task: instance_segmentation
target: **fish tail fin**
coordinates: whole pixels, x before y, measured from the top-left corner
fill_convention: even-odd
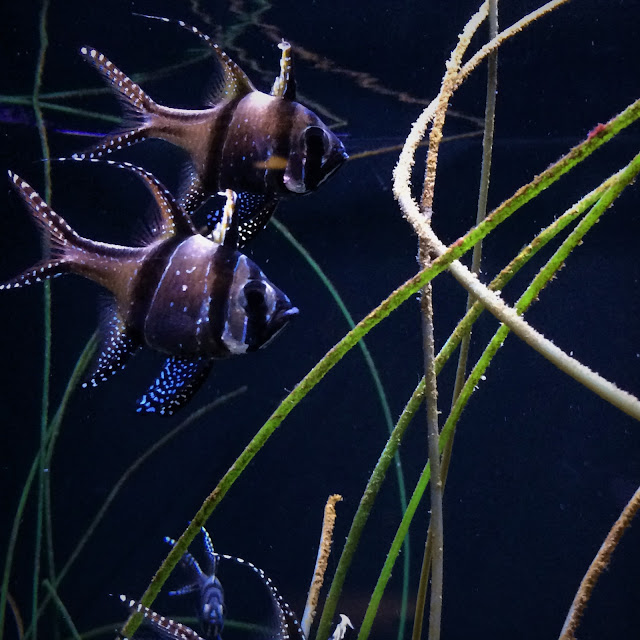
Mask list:
[[[154,130],[157,120],[163,116],[166,108],[153,101],[139,85],[134,82],[101,53],[90,47],[81,47],[80,52],[81,56],[98,71],[113,89],[123,105],[126,113],[125,125],[124,129],[110,134],[97,145],[82,153],[74,154],[75,158],[96,158],[142,141],[150,137],[156,137]]]
[[[9,177],[12,184],[27,206],[33,218],[40,228],[50,247],[50,257],[38,263],[21,274],[0,285],[0,289],[16,288],[47,279],[73,271],[74,257],[80,251],[86,251],[90,243],[78,235],[63,218],[54,212],[33,188],[16,174],[9,170]]]

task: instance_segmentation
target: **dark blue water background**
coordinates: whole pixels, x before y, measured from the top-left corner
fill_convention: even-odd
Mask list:
[[[561,373],[511,336],[460,421],[445,499],[445,578],[443,638],[556,638],[579,581],[613,521],[640,482],[640,429],[638,424]],[[244,384],[249,391],[193,425],[143,466],[127,483],[59,591],[80,631],[123,618],[122,609],[108,593],[141,594],[166,553],[163,535],[179,535],[201,503],[281,399],[348,329],[338,309],[312,270],[273,227],[252,244],[250,254],[301,310],[300,317],[264,352],[218,364],[202,390],[182,414],[169,419],[136,415],[133,404],[158,372],[162,358],[145,351],[122,374],[95,390],[76,393],[69,406],[51,469],[56,562],[62,564],[118,477],[136,457],[196,408]],[[367,479],[386,440],[386,425],[361,353],[355,348],[287,419],[228,494],[208,524],[218,550],[248,558],[266,570],[298,613],[302,610],[315,559],[324,501],[330,493],[342,493],[334,544],[339,552]],[[638,96],[638,2],[575,2],[549,15],[501,49],[495,151],[489,204],[493,207]],[[402,142],[423,106],[397,101],[400,91],[425,101],[436,95],[446,59],[475,4],[471,2],[305,2],[275,2],[258,20],[306,49],[331,60],[332,66],[371,74],[391,95],[363,88],[349,75],[318,70],[298,58],[297,73],[300,100],[316,102],[347,124],[338,128],[351,152]],[[637,185],[626,192],[586,239],[526,318],[560,346],[624,388],[640,394],[639,193]],[[392,198],[391,174],[398,152],[350,162],[315,194],[282,203],[277,215],[324,268],[357,320],[415,272],[416,240]],[[210,32],[230,33],[255,6],[250,3],[199,3],[213,26],[191,11],[194,3],[51,0],[47,23],[48,42],[43,92],[102,87],[99,77],[76,53],[80,45],[96,46],[127,72],[157,69],[185,58],[201,44],[174,27],[132,17],[132,11],[182,18]],[[34,287],[0,296],[0,407],[2,418],[0,454],[0,551],[3,556],[20,492],[38,446],[43,344],[42,288]],[[149,207],[149,196],[133,177],[111,169],[74,165],[53,166],[53,205],[82,235],[127,244]],[[640,135],[636,125],[496,231],[485,244],[483,279],[490,279],[538,231],[639,151]],[[637,637],[639,625],[640,525],[635,523],[599,584],[582,627],[581,638]],[[419,305],[410,300],[366,338],[396,417],[422,374]],[[52,407],[56,407],[79,352],[95,327],[102,293],[93,284],[71,276],[53,283]],[[479,138],[446,144],[441,152],[433,225],[445,243],[457,239],[475,220],[480,154]],[[396,478],[390,473],[366,530],[339,607],[358,626],[400,517]],[[25,96],[31,93],[38,54],[38,2],[11,2],[2,5],[2,94]],[[1,104],[0,169],[14,169],[40,190],[43,186],[42,150],[28,110]],[[0,280],[8,278],[40,258],[39,238],[22,206],[7,186],[1,188]],[[228,50],[261,89],[268,89],[277,72],[279,52],[261,25],[248,25]],[[142,85],[158,102],[185,107],[201,105],[212,67],[211,60]],[[35,506],[31,500],[21,530],[10,590],[28,618]],[[142,164],[175,189],[185,157],[161,142],[148,142],[119,156]],[[465,295],[446,273],[435,282],[436,339],[441,346],[464,309]],[[425,423],[420,411],[401,450],[407,487],[412,490],[426,456]],[[375,638],[396,637],[402,570],[397,565],[373,631]],[[484,67],[456,94],[452,107],[477,118],[484,114]],[[411,594],[415,592],[428,515],[426,499],[411,529]],[[231,616],[247,620],[257,617],[236,573],[225,580]],[[45,110],[51,128],[108,132],[112,124]],[[60,103],[117,116],[118,102],[109,93]],[[51,132],[49,143],[55,157],[86,147],[89,139]],[[473,363],[497,325],[488,315],[477,324],[471,353]],[[508,25],[536,6],[535,1],[503,2],[500,24]],[[451,361],[441,376],[440,409],[449,407],[454,367]],[[549,249],[504,292],[513,301]],[[190,614],[190,606],[160,597],[156,607],[164,612]],[[446,134],[471,131],[471,122],[450,117]],[[483,27],[472,46],[487,36]]]

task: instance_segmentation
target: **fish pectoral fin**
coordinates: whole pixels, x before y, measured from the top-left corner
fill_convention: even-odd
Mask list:
[[[168,357],[159,376],[142,397],[138,401],[137,412],[156,413],[163,415],[171,415],[187,403],[201,386],[206,378],[213,364],[213,359],[204,357],[192,358]]]
[[[284,40],[278,44],[278,48],[282,51],[280,63],[280,75],[277,77],[271,90],[271,95],[275,97],[281,97],[287,100],[295,101],[296,97],[296,88],[295,77],[293,71],[293,64],[291,52],[291,45]]]
[[[238,223],[238,248],[242,249],[254,236],[266,227],[274,212],[278,202],[278,198],[261,194],[244,193],[237,193],[234,215]],[[207,219],[207,224],[210,234],[222,220],[223,210],[222,208],[208,214]]]
[[[179,596],[192,593],[199,591],[200,587],[199,583],[192,583],[194,584],[189,584],[182,587],[176,590],[170,591],[168,593],[169,596]]]
[[[95,387],[106,380],[112,375],[123,369],[133,354],[137,351],[140,346],[139,340],[133,337],[118,313],[112,309],[108,309],[101,324],[102,343],[92,371],[81,385],[85,388],[91,386]]]

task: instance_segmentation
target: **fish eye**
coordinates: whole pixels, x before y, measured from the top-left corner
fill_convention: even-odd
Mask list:
[[[304,132],[305,144],[307,153],[315,157],[322,157],[325,152],[325,147],[326,135],[323,129],[317,126],[308,126]]]
[[[244,308],[248,310],[249,308],[255,309],[264,304],[265,294],[265,288],[264,283],[258,280],[249,280],[245,285],[243,289],[245,300]]]

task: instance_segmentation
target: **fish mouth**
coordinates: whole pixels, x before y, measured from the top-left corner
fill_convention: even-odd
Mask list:
[[[278,324],[284,325],[286,323],[292,318],[299,314],[299,309],[296,307],[292,307],[275,312],[277,313],[272,320]]]
[[[299,309],[296,307],[287,307],[274,312],[269,323],[271,330],[270,334],[266,340],[257,347],[248,350],[254,350],[257,348],[261,349],[269,345],[283,330],[288,324],[289,320],[299,314]]]

